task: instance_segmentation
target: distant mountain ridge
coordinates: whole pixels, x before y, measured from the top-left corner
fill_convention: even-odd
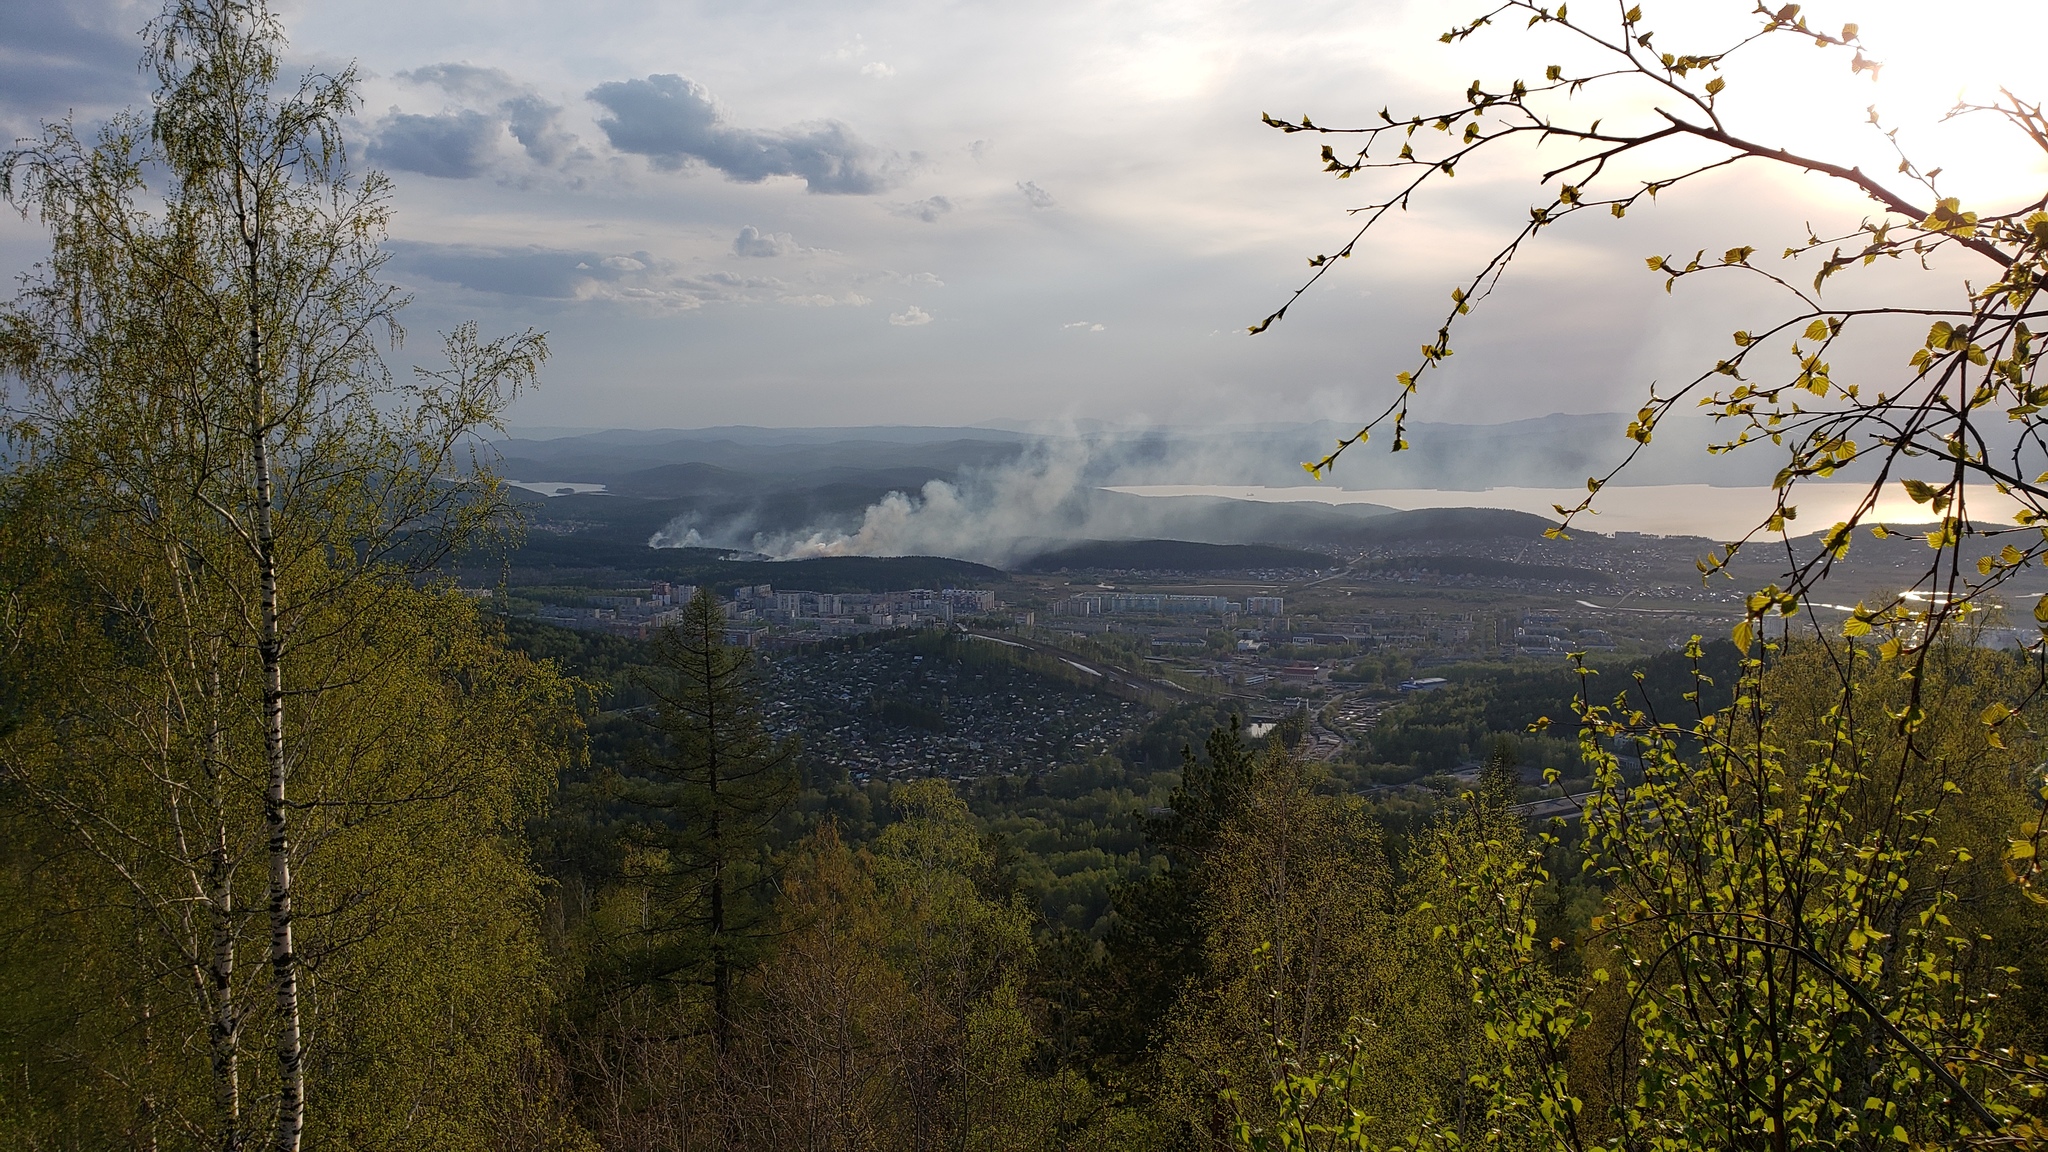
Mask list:
[[[994,467],[1034,453],[1085,457],[1087,478],[1097,483],[1151,483],[1299,485],[1302,461],[1318,459],[1358,427],[1340,421],[1254,425],[1129,427],[1087,421],[1053,430],[1037,426],[798,428],[723,427],[699,429],[614,430],[548,438],[511,438],[497,442],[507,472],[520,478],[594,483],[668,463],[701,462],[750,473],[791,476],[829,465],[858,468],[925,467],[942,472]],[[1425,488],[1474,491],[1499,486],[1578,487],[1621,461],[1633,445],[1622,435],[1629,418],[1619,413],[1558,414],[1497,424],[1413,423],[1405,430],[1409,451],[1394,454],[1372,439],[1345,452],[1331,478],[1349,488]],[[1709,483],[1723,485],[1768,484],[1775,470],[1771,458],[1761,453],[1709,457],[1701,450],[1713,430],[1700,420],[1667,420],[1657,442],[1618,481],[1626,484]],[[521,470],[552,473],[526,477]]]

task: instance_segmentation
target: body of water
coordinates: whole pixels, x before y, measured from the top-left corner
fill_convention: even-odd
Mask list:
[[[1629,532],[1668,536],[1697,536],[1723,541],[1740,538],[1759,525],[1773,509],[1774,492],[1767,487],[1718,487],[1701,484],[1609,486],[1597,496],[1590,515],[1582,514],[1576,526],[1600,533]],[[1403,489],[1354,490],[1322,485],[1279,487],[1232,485],[1138,485],[1114,487],[1110,491],[1149,497],[1202,496],[1273,502],[1365,503],[1403,510],[1473,507],[1514,510],[1557,519],[1553,505],[1575,506],[1586,494],[1583,488],[1498,487],[1479,490]],[[1822,531],[1847,518],[1869,490],[1866,484],[1809,481],[1796,487],[1792,503],[1798,514],[1788,527],[1796,536]],[[1881,495],[1877,519],[1894,524],[1924,523],[1932,518],[1925,505],[1916,505],[1895,482]],[[1987,489],[1973,498],[1972,517],[1978,521],[2010,523],[2018,504]]]
[[[503,482],[511,486],[550,497],[555,496],[577,494],[601,494],[606,492],[607,486],[603,484],[512,480],[508,479]]]

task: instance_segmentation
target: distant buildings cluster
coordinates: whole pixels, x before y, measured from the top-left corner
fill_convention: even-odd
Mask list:
[[[753,622],[801,625],[830,634],[850,634],[877,629],[925,626],[989,614],[999,606],[991,590],[949,588],[940,590],[918,589],[872,593],[829,593],[800,590],[777,590],[767,585],[739,588],[725,605],[728,620],[737,623]]]
[[[973,589],[916,589],[878,593],[832,593],[803,590],[778,590],[769,585],[740,587],[730,598],[720,598],[727,643],[745,647],[758,647],[767,628],[775,623],[830,635],[853,634],[881,629],[924,626],[992,613],[999,606],[992,591]],[[601,632],[645,640],[665,626],[681,623],[684,607],[697,592],[696,586],[655,581],[647,596],[594,596],[582,607],[542,606],[537,615],[544,622],[573,629]]]
[[[1058,616],[1083,617],[1116,614],[1172,615],[1238,615],[1245,610],[1244,606],[1220,596],[1106,593],[1075,596],[1053,602],[1049,611]]]
[[[601,632],[644,640],[662,627],[681,623],[684,607],[695,594],[696,587],[689,585],[655,581],[647,597],[607,595],[588,597],[588,606],[574,607],[543,605],[536,614],[542,622],[577,630]]]
[[[1610,632],[1595,628],[1574,629],[1555,613],[1533,612],[1524,615],[1520,624],[1514,629],[1512,651],[1503,654],[1542,657],[1562,657],[1576,651],[1615,651],[1616,644]]]

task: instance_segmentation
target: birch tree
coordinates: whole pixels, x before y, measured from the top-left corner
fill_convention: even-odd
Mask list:
[[[1606,225],[1711,190],[1745,208],[1740,242],[1645,253],[1635,272],[1679,299],[1731,288],[1751,318],[1676,383],[1650,386],[1608,468],[1586,479],[1584,498],[1556,506],[1562,536],[1686,408],[1703,408],[1718,427],[1709,451],[1774,457],[1773,502],[1751,532],[1700,557],[1702,578],[1725,576],[1742,549],[1768,546],[1777,580],[1746,594],[1733,638],[1743,660],[1731,707],[1702,704],[1719,687],[1701,675],[1684,718],[1660,715],[1639,685],[1601,705],[1589,686],[1577,707],[1582,757],[1595,771],[1580,847],[1605,900],[1578,971],[1561,936],[1545,944],[1537,928],[1554,838],[1529,838],[1513,819],[1484,830],[1488,852],[1433,858],[1445,923],[1490,1040],[1470,1079],[1492,1135],[1558,1148],[1955,1147],[2039,1143],[2039,1059],[1998,1039],[2001,972],[1982,957],[2002,946],[1979,910],[1997,894],[2038,900],[2048,800],[2033,747],[2047,663],[2048,597],[2028,605],[2044,630],[2024,659],[1957,655],[1972,615],[2048,555],[2040,289],[2048,264],[2048,199],[2031,190],[1964,201],[1954,176],[1915,155],[1875,87],[1864,130],[1888,158],[1880,168],[1828,150],[1788,148],[1796,106],[1743,99],[1772,44],[1802,44],[1843,79],[1877,79],[1883,57],[1858,24],[1820,24],[1798,5],[1692,6],[1690,31],[1645,6],[1507,1],[1475,7],[1440,36],[1446,46],[1521,29],[1532,49],[1518,75],[1479,80],[1424,112],[1380,111],[1356,126],[1265,118],[1275,130],[1318,138],[1322,168],[1337,179],[1380,184],[1288,305],[1461,172],[1506,160],[1540,190],[1501,222],[1503,241],[1450,283],[1440,319],[1372,417],[1305,469],[1319,478],[1377,434],[1403,452],[1413,396],[1443,384],[1447,358],[1516,261],[1560,230]],[[1827,616],[1813,596],[1862,535],[1919,539],[1911,586]],[[2000,127],[2017,156],[2048,150],[2048,122],[2032,94],[2006,87],[1947,112]],[[1764,172],[1796,177],[1787,186],[1851,194],[1860,219],[1822,208],[1771,235]],[[1381,1147],[1387,1141],[1357,1126],[1241,1133],[1252,1147]],[[1800,539],[1797,494],[1826,479],[1854,480],[1848,515]],[[1274,1096],[1312,1102],[1351,1073],[1338,1059]],[[1807,638],[1767,639],[1768,616],[1805,617]],[[1449,1148],[1457,1136],[1419,1125],[1401,1139]],[[2014,886],[1996,894],[1987,865],[2000,855]],[[1880,510],[1891,492],[1912,502],[1905,518]],[[1989,166],[2012,157],[1978,148],[1968,161]],[[1924,17],[1895,35],[1941,35]],[[1285,305],[1251,328],[1264,333],[1289,312]]]
[[[547,350],[535,332],[487,343],[468,325],[447,337],[448,367],[400,384],[385,367],[378,340],[399,341],[400,293],[379,278],[390,188],[381,175],[350,170],[341,123],[356,107],[354,70],[281,83],[282,31],[263,0],[174,0],[147,31],[145,65],[160,85],[149,113],[117,116],[89,144],[66,122],[6,158],[0,190],[52,233],[52,251],[5,314],[4,355],[21,403],[12,422],[23,495],[60,493],[74,520],[65,557],[93,607],[120,620],[109,667],[151,666],[152,707],[85,718],[156,787],[187,891],[175,898],[123,863],[122,845],[156,844],[155,829],[131,827],[64,790],[22,785],[62,817],[87,851],[119,873],[182,951],[207,1020],[215,1090],[214,1145],[233,1149],[258,1136],[241,1095],[251,1015],[235,946],[253,902],[244,873],[260,859],[267,1025],[274,1064],[261,1139],[281,1152],[299,1148],[307,1122],[307,1040],[297,895],[303,868],[317,865],[294,824],[341,797],[296,795],[294,780],[322,768],[300,737],[361,670],[337,658],[344,640],[445,556],[500,520],[498,486],[476,466],[475,437],[536,374]],[[252,849],[244,816],[260,811],[261,839]]]
[[[1913,585],[1886,602],[1857,606],[1842,627],[1851,635],[1897,630],[1887,659],[1927,652],[1943,626],[2047,556],[2048,479],[2040,363],[2041,286],[2048,269],[2048,197],[2029,192],[1971,204],[1950,193],[1959,175],[1917,158],[1885,111],[1886,89],[1873,83],[1867,124],[1842,124],[1897,160],[1894,172],[1783,144],[1798,110],[1739,98],[1773,68],[1758,56],[1786,41],[1817,46],[1816,64],[1858,81],[1879,79],[1883,58],[1857,23],[1823,26],[1796,4],[1698,8],[1708,31],[1667,28],[1652,6],[1505,1],[1473,8],[1439,37],[1446,46],[1522,30],[1529,46],[1520,75],[1478,80],[1425,111],[1381,110],[1354,124],[1263,117],[1274,130],[1318,138],[1323,171],[1376,188],[1352,212],[1357,223],[1333,250],[1308,258],[1313,271],[1285,304],[1249,329],[1256,335],[1282,321],[1296,301],[1458,176],[1495,163],[1532,180],[1534,201],[1500,221],[1504,241],[1452,280],[1437,327],[1394,377],[1376,414],[1304,468],[1319,479],[1378,434],[1391,451],[1405,451],[1412,399],[1441,381],[1458,341],[1517,262],[1557,232],[1599,227],[1690,196],[1721,195],[1745,206],[1744,240],[1731,247],[1645,253],[1635,272],[1677,297],[1719,294],[1754,309],[1754,317],[1675,384],[1652,383],[1621,435],[1611,467],[1586,479],[1587,496],[1557,510],[1560,535],[1585,516],[1676,415],[1701,407],[1718,426],[1710,452],[1775,455],[1774,502],[1750,532],[1700,559],[1702,575],[1723,575],[1739,550],[1759,542],[1784,558],[1778,581],[1748,597],[1737,646],[1747,647],[1766,615],[1815,615],[1810,593],[1849,553],[1857,531],[1922,539],[1930,549]],[[2048,117],[2022,75],[1980,102],[1960,98],[1944,118],[1989,121],[2010,146],[1970,158],[1983,169],[2048,152]],[[1817,528],[1820,546],[1794,547],[1800,493],[1811,481],[1854,478],[1865,489],[1844,520]],[[1816,204],[1813,215],[1775,214],[1759,186],[1767,171],[1797,176],[1818,195],[1847,193],[1863,205],[1856,220]],[[1897,492],[1919,508],[1911,527],[1880,513],[1880,498]],[[1934,35],[1932,27],[1892,26],[1893,36]],[[1918,267],[1920,283],[1879,277]],[[2048,626],[2048,597],[2031,606]]]

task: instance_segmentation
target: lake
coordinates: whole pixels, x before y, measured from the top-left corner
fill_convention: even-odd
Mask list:
[[[1591,515],[1582,515],[1577,526],[1600,533],[1629,532],[1670,536],[1696,536],[1725,541],[1740,538],[1769,516],[1775,494],[1767,487],[1717,487],[1703,484],[1608,486],[1597,496]],[[1146,497],[1204,496],[1270,502],[1366,503],[1402,510],[1473,507],[1521,511],[1556,519],[1553,505],[1573,506],[1586,495],[1583,488],[1498,487],[1479,490],[1404,489],[1346,489],[1323,485],[1280,487],[1233,485],[1134,485],[1111,487],[1110,491]],[[1869,489],[1864,484],[1809,481],[1794,489],[1796,517],[1788,527],[1798,535],[1823,531],[1846,518]],[[1899,485],[1890,484],[1878,503],[1878,518],[1888,523],[1917,523],[1932,519],[1925,506],[1914,504]],[[2009,523],[2018,504],[1987,489],[1972,504],[1976,520]]]

